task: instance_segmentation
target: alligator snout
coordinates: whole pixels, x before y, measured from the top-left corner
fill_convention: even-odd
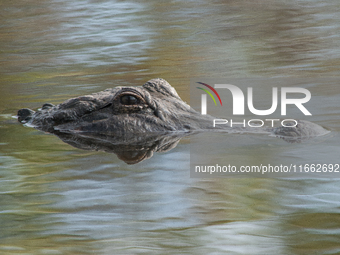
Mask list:
[[[25,123],[31,120],[36,112],[28,108],[22,108],[24,109],[20,109],[17,114],[18,118],[18,121],[22,123]],[[38,109],[38,112],[42,110],[47,110],[53,107],[54,107],[54,105],[49,103],[46,103],[42,105],[41,109]]]
[[[24,109],[20,109],[17,114],[18,118],[18,121],[22,123],[25,123],[29,121],[32,117],[35,112],[35,111],[32,110],[27,108],[22,108]]]

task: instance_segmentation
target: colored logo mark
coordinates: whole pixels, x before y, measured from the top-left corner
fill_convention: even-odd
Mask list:
[[[205,86],[210,89],[210,90],[214,92],[214,93],[217,97],[218,98],[221,105],[222,107],[222,102],[220,97],[216,90],[211,86],[205,83],[200,82],[196,82],[198,83]],[[216,106],[217,106],[216,100],[215,99],[211,92],[209,90],[199,87],[197,87],[197,88],[202,90],[206,92],[213,100]]]

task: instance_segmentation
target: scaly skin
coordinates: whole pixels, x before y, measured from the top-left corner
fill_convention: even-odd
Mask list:
[[[60,132],[75,133],[88,133],[103,134],[121,138],[153,133],[193,132],[207,130],[221,130],[229,132],[266,133],[283,138],[288,141],[292,139],[303,139],[323,135],[329,132],[317,124],[306,121],[298,121],[297,127],[257,128],[233,128],[223,125],[226,127],[213,128],[213,116],[202,115],[194,110],[179,97],[176,91],[167,81],[158,78],[150,80],[142,86],[136,87],[117,87],[105,90],[101,92],[70,99],[58,105],[44,104],[41,110],[35,111],[26,108],[18,111],[18,120],[22,123],[26,123],[40,130],[52,133]]]

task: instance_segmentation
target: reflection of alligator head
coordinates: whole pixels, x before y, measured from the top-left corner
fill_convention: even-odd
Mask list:
[[[18,111],[18,119],[21,123],[25,123],[38,129],[58,135],[61,139],[79,148],[86,149],[92,148],[98,150],[102,150],[114,152],[127,152],[119,155],[123,157],[135,150],[139,152],[154,151],[164,151],[164,145],[171,148],[170,144],[176,144],[181,137],[190,132],[203,130],[214,129],[212,123],[213,117],[206,115],[202,115],[194,110],[180,98],[175,90],[169,83],[162,79],[153,79],[139,87],[117,87],[89,95],[70,99],[58,105],[44,104],[40,110],[36,111],[24,108]],[[328,132],[320,126],[307,121],[299,121],[297,127],[258,128],[256,132],[266,133],[281,137],[288,141],[299,140],[324,134]],[[223,130],[230,132],[244,132],[253,133],[255,129],[223,127]],[[116,145],[115,149],[109,146]],[[139,148],[150,148],[145,150]],[[135,161],[131,159],[130,163]]]
[[[176,147],[181,138],[187,134],[183,133],[177,133],[165,135],[166,134],[153,134],[131,137],[130,139],[113,137],[113,136],[100,135],[91,133],[77,134],[59,132],[54,133],[63,141],[77,148],[85,150],[104,151],[110,153],[114,153],[122,160],[128,164],[135,164],[152,157],[154,152],[164,152],[169,151],[175,147]]]

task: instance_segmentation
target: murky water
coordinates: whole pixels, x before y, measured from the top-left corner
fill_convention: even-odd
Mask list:
[[[276,77],[324,78],[338,76],[340,65],[340,3],[336,0],[316,1],[238,1],[95,1],[75,0],[21,1],[13,0],[0,3],[0,183],[0,254],[340,254],[340,181],[333,179],[307,179],[291,180],[248,178],[197,179],[189,178],[189,138],[185,138],[173,149],[164,153],[156,153],[153,157],[134,165],[128,165],[110,153],[79,150],[65,143],[56,137],[21,125],[13,117],[18,109],[25,107],[38,108],[43,102],[59,103],[71,97],[95,92],[118,85],[141,85],[150,78],[161,77],[169,81],[185,101],[189,101],[189,84],[192,77],[242,78],[251,77],[271,78]],[[309,160],[315,155],[322,158],[339,153],[339,105],[340,87],[316,83],[311,87],[321,104],[314,109],[313,120],[331,129],[330,137],[295,146],[267,136],[229,135],[224,146],[227,155],[251,163],[269,153],[283,160]]]

